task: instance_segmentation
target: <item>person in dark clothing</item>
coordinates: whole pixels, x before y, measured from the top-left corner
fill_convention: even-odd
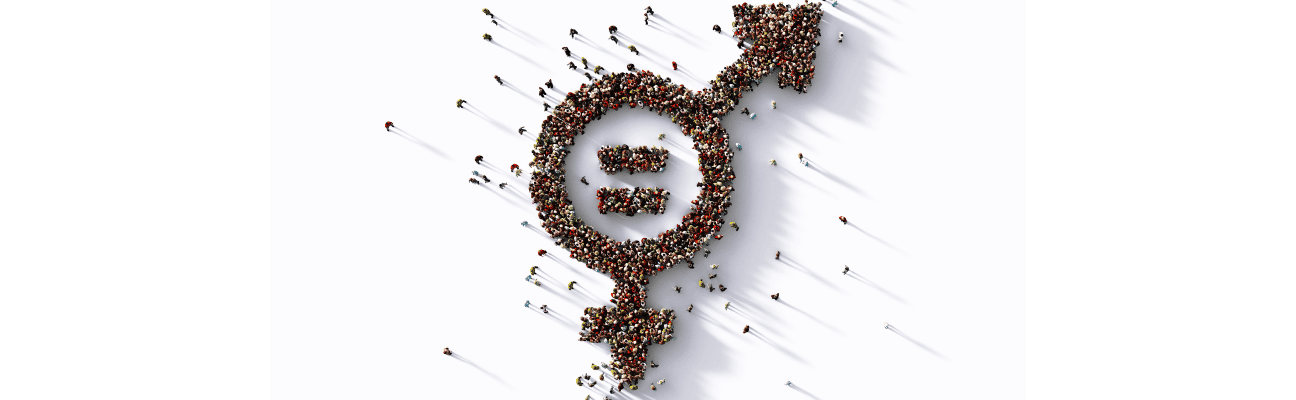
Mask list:
[[[564,50],[565,55],[570,57],[571,56],[571,52],[568,47],[562,47],[563,52]]]
[[[722,33],[722,30],[718,24],[717,25],[713,25],[713,26],[712,30],[717,32],[718,33]]]
[[[570,29],[569,32],[570,36],[574,39],[574,36],[579,33],[573,28],[574,29]]]
[[[608,30],[610,34],[615,34],[617,31],[618,30],[616,26],[614,25],[613,25],[609,27]]]
[[[554,87],[552,80],[553,79],[549,79],[545,84],[545,86],[551,89],[555,88]]]
[[[482,163],[480,162],[485,158],[481,155],[477,155],[476,157],[475,155],[474,161],[478,164]]]
[[[582,176],[580,180],[580,182],[586,185],[589,185],[588,181],[587,181],[585,176]]]
[[[525,127],[521,127],[518,129],[519,135],[521,135],[526,131]]]
[[[750,326],[748,325],[743,328],[742,333],[748,333],[750,330]]]
[[[543,98],[546,96],[546,93],[543,88],[540,88],[539,91],[539,96]]]
[[[501,86],[503,83],[502,79],[497,75],[495,75],[494,78]]]
[[[773,295],[771,295],[771,297],[772,299],[777,300],[779,299],[780,295],[781,294],[777,293]]]

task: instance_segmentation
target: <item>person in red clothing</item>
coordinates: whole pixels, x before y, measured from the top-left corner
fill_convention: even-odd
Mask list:
[[[839,219],[843,224],[847,224],[847,219],[843,216],[839,216]]]
[[[390,121],[386,121],[385,126],[386,130],[390,132],[391,128],[395,127],[394,123]]]
[[[678,66],[676,62],[672,61],[672,66],[673,70],[677,70],[678,68]]]
[[[537,253],[539,256],[543,256],[548,253],[547,252],[547,251],[543,249],[539,249]]]

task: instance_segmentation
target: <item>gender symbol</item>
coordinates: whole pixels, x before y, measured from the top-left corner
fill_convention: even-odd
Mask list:
[[[730,205],[731,181],[735,179],[728,135],[719,119],[735,109],[744,91],[751,91],[774,68],[780,68],[777,78],[780,88],[789,86],[804,93],[814,75],[815,50],[822,13],[819,2],[795,6],[781,4],[754,6],[745,4],[733,6],[734,34],[745,48],[739,59],[717,75],[710,88],[694,92],[648,71],[608,74],[568,95],[544,122],[533,151],[531,191],[544,228],[574,258],[594,270],[609,274],[616,284],[612,297],[613,307],[586,307],[579,340],[594,342],[608,341],[612,349],[614,374],[633,385],[643,377],[648,345],[665,343],[672,338],[674,313],[668,309],[645,309],[648,278],[689,258],[711,239],[722,239],[718,233]],[[702,191],[678,226],[654,237],[620,242],[589,227],[576,215],[565,185],[564,161],[569,147],[592,119],[624,105],[668,113],[684,134],[691,137],[699,154]]]

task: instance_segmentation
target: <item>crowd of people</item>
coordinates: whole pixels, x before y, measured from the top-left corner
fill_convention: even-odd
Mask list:
[[[632,191],[628,188],[617,188],[601,187],[595,192],[598,199],[598,209],[601,214],[614,213],[623,213],[630,217],[638,213],[656,214],[665,213],[665,203],[669,196],[669,191],[659,188],[636,188]]]
[[[640,146],[632,148],[628,145],[619,145],[617,146],[605,146],[600,148],[597,153],[601,169],[609,175],[618,173],[623,170],[628,170],[632,174],[636,172],[660,172],[664,170],[669,154],[667,149],[659,147]]]
[[[729,206],[734,174],[729,136],[719,119],[735,109],[743,92],[752,90],[759,78],[779,67],[778,83],[805,93],[813,77],[817,27],[823,13],[816,2],[798,6],[779,5],[734,5],[734,36],[750,42],[737,62],[727,67],[711,82],[714,87],[694,92],[646,70],[604,75],[568,94],[544,121],[533,150],[532,175],[529,190],[543,227],[575,259],[600,272],[610,274],[616,285],[611,297],[615,306],[586,308],[580,340],[594,342],[609,341],[618,375],[632,385],[643,378],[648,345],[671,340],[673,311],[645,309],[648,277],[687,260],[711,240],[723,238],[718,234]],[[702,190],[681,223],[655,237],[621,242],[592,228],[577,217],[565,185],[565,159],[574,140],[591,120],[625,106],[669,114],[698,151]]]

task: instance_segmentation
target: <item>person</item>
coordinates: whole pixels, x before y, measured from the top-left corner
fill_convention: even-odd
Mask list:
[[[776,109],[777,107],[776,101],[771,101],[771,105],[773,109]]]
[[[489,41],[493,41],[493,40],[492,36],[488,33],[486,33],[482,35],[483,39]]]
[[[723,292],[728,289],[722,284],[718,286],[721,292]]]
[[[503,189],[509,184],[506,182],[502,182],[502,183],[497,186],[501,189]]]
[[[520,127],[518,130],[519,135],[525,134],[523,133],[527,131],[525,128],[526,127]],[[515,163],[514,165],[516,165]]]
[[[729,309],[731,304],[730,302],[726,302],[724,305],[724,310],[728,310]]]
[[[649,14],[647,13],[644,14],[644,19],[645,25],[649,25]]]
[[[589,69],[588,65],[588,61],[585,57],[581,57],[582,64],[584,69]]]
[[[781,253],[780,251],[776,251],[775,259],[778,260],[779,260]]]
[[[700,278],[698,283],[699,287],[705,287],[705,284],[703,280],[701,279]]]
[[[799,160],[803,160],[804,158],[802,153],[798,153],[798,158]]]
[[[490,181],[487,176],[483,174],[481,176],[484,182],[489,183]]]
[[[619,39],[614,35],[613,35],[609,37],[610,40],[617,44],[619,44]]]
[[[501,78],[497,75],[494,75],[494,79],[501,85],[503,84],[503,82]]]
[[[529,223],[526,221],[522,221],[521,224],[521,226],[525,227],[528,226]]]
[[[708,287],[708,291],[710,292],[714,292],[715,288],[716,288],[715,285],[711,285]]]
[[[444,347],[443,354],[449,356],[453,354],[451,350],[447,347],[445,349]]]
[[[839,38],[838,42],[840,43],[842,42],[844,37],[844,33],[840,32],[839,33]]]
[[[839,219],[844,225],[847,224],[847,218],[843,216],[839,216]]]
[[[627,69],[630,71],[635,71],[635,68],[633,63],[629,63],[631,64],[627,64]]]
[[[846,265],[842,273],[845,275],[849,272],[849,267],[847,266]]]
[[[391,128],[395,127],[395,126],[391,121],[387,121],[384,125],[387,131],[391,132]]]
[[[714,279],[716,278],[718,274],[709,274],[708,279]]]
[[[722,33],[722,30],[718,24],[715,25],[714,24],[712,30],[718,33]]]
[[[551,78],[545,84],[545,86],[551,89],[555,88]]]
[[[568,68],[573,70],[577,69],[574,63],[574,62],[569,61],[568,66]]]
[[[750,328],[750,326],[748,325],[743,328],[742,333],[743,333],[745,334],[749,332]]]
[[[457,109],[458,108],[463,108],[463,104],[467,102],[466,101],[462,99],[458,99],[456,102]]]
[[[629,45],[628,48],[629,50],[637,55],[639,55],[639,51],[637,49],[634,45]]]
[[[478,155],[474,157],[474,161],[478,164],[481,164],[481,160],[482,162],[484,158],[482,155]]]
[[[530,274],[535,275],[538,268],[538,266],[532,266],[530,269]]]
[[[738,151],[742,151],[742,145],[740,143],[736,143],[736,147]]]
[[[651,15],[655,14],[651,6],[649,6],[645,8],[646,12],[646,13]]]
[[[687,309],[688,310],[686,311],[691,313],[692,308],[693,310],[693,306],[694,305],[690,304]]]
[[[792,384],[792,382],[791,381],[787,381],[786,385],[790,387]]]
[[[544,256],[546,255],[547,251],[543,249],[541,249],[537,251],[538,255],[543,257]]]
[[[571,281],[570,283],[569,281],[568,288],[569,290],[573,290],[576,283],[575,281]]]
[[[482,12],[492,18],[494,18],[494,15],[490,11],[488,8],[484,8],[483,7]]]
[[[587,181],[585,176],[582,176],[580,180],[580,182],[586,185],[589,185],[588,181]]]
[[[551,107],[547,102],[544,102],[543,107],[544,105],[544,111],[547,112],[548,112]]]
[[[494,25],[498,26],[499,25],[498,21],[494,20],[493,18],[491,21]]]
[[[474,178],[469,178],[470,183],[477,184],[479,185],[480,183],[480,181],[479,181]]]
[[[608,30],[610,34],[615,34],[617,31],[618,30],[616,26],[614,25],[610,25],[612,26],[609,26]]]
[[[750,110],[749,112],[748,108],[744,107],[740,112],[740,114],[749,115],[750,115]]]
[[[674,288],[677,293],[681,293],[681,289],[683,289],[679,286],[674,286]]]
[[[776,161],[775,159],[771,159],[769,162],[770,165],[777,165]]]
[[[520,169],[519,165],[515,163],[510,166],[510,171],[517,170],[515,169]]]
[[[584,75],[588,80],[593,81],[594,79],[592,75],[588,72],[585,72]]]
[[[650,384],[650,389],[654,391],[657,390],[656,385],[652,384]]]
[[[718,269],[719,265],[717,264],[713,264],[709,267],[714,270],[714,269]]]
[[[546,93],[543,88],[540,88],[538,93],[540,97],[544,98],[546,95]]]
[[[678,64],[674,61],[672,61],[672,66],[673,70],[678,70]]]
[[[738,231],[740,229],[737,223],[735,222],[731,222],[733,221],[729,222],[729,225],[735,229],[735,231]]]
[[[574,39],[574,36],[579,33],[573,28],[569,30],[570,37]]]
[[[660,133],[658,136],[658,140],[665,140],[663,139],[667,136],[663,133]]]
[[[547,306],[542,304],[541,308],[544,313],[549,313]]]
[[[653,368],[657,368],[659,365],[653,361],[650,360],[650,367]]]
[[[568,47],[562,47],[563,52],[564,50],[565,55],[569,57],[571,56],[571,52]]]
[[[531,303],[530,304],[529,300],[526,300],[525,304],[523,305],[528,308],[529,308]]]
[[[771,295],[771,298],[777,301],[779,299],[780,295],[779,293],[775,293],[774,295]]]

